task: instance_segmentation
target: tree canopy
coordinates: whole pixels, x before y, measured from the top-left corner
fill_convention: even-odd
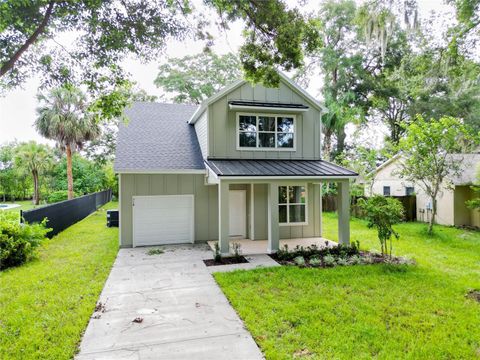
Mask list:
[[[158,87],[162,87],[166,92],[173,94],[172,101],[179,103],[184,103],[199,104],[204,100],[212,96],[222,88],[232,82],[242,77],[240,63],[237,56],[231,53],[223,55],[217,55],[211,52],[204,52],[197,55],[192,55],[181,58],[171,58],[164,64],[159,67],[159,72],[154,82]]]
[[[400,140],[398,150],[402,157],[399,161],[400,169],[398,175],[408,181],[418,184],[425,192],[431,201],[431,215],[429,225],[429,231],[431,234],[437,211],[437,197],[443,183],[448,180],[459,175],[463,159],[453,154],[471,151],[479,142],[478,136],[473,134],[461,121],[452,117],[445,117],[428,121],[419,115],[415,121],[407,127],[405,137]]]

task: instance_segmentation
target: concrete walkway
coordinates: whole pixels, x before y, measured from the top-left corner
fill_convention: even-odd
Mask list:
[[[148,248],[120,249],[116,260],[99,300],[102,306],[97,306],[98,311],[93,314],[82,341],[77,360],[93,359],[187,359],[191,360],[212,359],[241,359],[250,360],[263,359],[262,353],[214,280],[202,259],[211,258],[211,252],[206,245],[164,247],[165,253],[157,255],[147,255]]]

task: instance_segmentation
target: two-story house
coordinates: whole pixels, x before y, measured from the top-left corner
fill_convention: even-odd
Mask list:
[[[124,247],[201,242],[218,239],[222,253],[229,253],[229,239],[268,240],[266,252],[278,251],[280,239],[305,238],[318,238],[322,236],[321,181],[337,182],[339,199],[339,242],[349,243],[349,180],[358,174],[321,159],[321,114],[326,111],[323,106],[283,74],[278,88],[267,88],[260,85],[254,86],[243,80],[235,82],[206,101],[200,107],[180,104],[136,103],[125,112],[130,121],[120,127],[116,153],[115,170],[119,175],[120,245]]]

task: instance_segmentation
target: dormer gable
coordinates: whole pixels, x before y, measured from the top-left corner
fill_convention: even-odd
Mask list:
[[[326,112],[324,106],[282,73],[278,88],[267,88],[261,85],[253,86],[245,80],[239,80],[228,86],[204,102],[192,116],[189,121],[195,128],[204,158],[287,159],[320,159],[321,139],[321,115]]]

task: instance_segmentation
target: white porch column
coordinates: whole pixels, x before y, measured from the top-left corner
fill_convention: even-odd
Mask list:
[[[337,201],[338,223],[338,239],[340,244],[346,244],[346,245],[350,243],[350,202],[349,185],[349,181],[348,180],[344,181],[337,181],[338,189]]]
[[[269,183],[268,186],[268,240],[267,253],[276,253],[279,249],[279,222],[278,197],[279,195],[278,184],[274,183]]]
[[[219,229],[218,233],[220,252],[224,255],[229,254],[229,194],[229,184],[224,181],[220,180],[218,186],[218,212],[218,219]]]

